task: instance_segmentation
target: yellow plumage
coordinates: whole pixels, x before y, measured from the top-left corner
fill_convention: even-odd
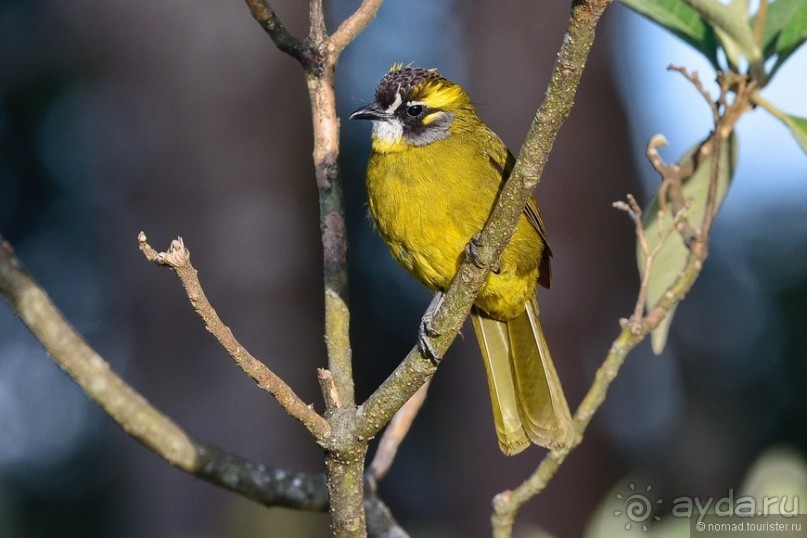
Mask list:
[[[353,118],[374,120],[373,149],[366,176],[370,210],[381,234],[396,260],[432,290],[441,291],[448,287],[465,255],[465,249],[472,237],[481,230],[489,216],[503,181],[508,176],[514,160],[503,143],[478,117],[465,91],[433,71],[395,66],[380,83],[374,103],[354,113]],[[538,282],[549,286],[549,252],[538,207],[532,199],[521,218],[512,240],[502,254],[498,271],[489,274],[476,300],[472,316],[486,366],[500,448],[507,454],[518,453],[531,442],[553,448],[569,445],[572,433],[570,414],[539,323],[535,289]]]

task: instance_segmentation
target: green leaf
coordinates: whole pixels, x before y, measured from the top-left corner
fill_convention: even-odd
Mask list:
[[[686,265],[689,251],[679,233],[674,231],[666,237],[655,258],[648,283],[646,309],[652,308],[675,281]],[[682,190],[685,198],[691,201],[691,205],[686,215],[686,219],[691,227],[696,229],[701,227],[706,208],[711,172],[712,155],[698,161],[692,175],[683,182]],[[659,209],[658,192],[650,201],[645,209],[643,226],[648,248],[652,252],[660,242],[663,234],[673,226],[673,217],[668,210],[659,220]],[[716,211],[727,194],[736,161],[736,138],[733,132],[722,144],[718,167]],[[674,313],[673,308],[652,333],[652,347],[655,354],[660,354],[665,346],[670,324]],[[708,139],[695,145],[686,152],[678,164],[683,168],[696,157],[702,145],[710,143]],[[645,256],[637,244],[637,257],[640,273],[644,275],[645,265]]]
[[[798,48],[802,44],[807,40],[807,1],[803,1],[796,11],[795,10],[787,23],[782,29],[776,42],[775,52],[779,55],[777,63],[780,64]]]
[[[714,30],[720,44],[726,55],[730,70],[734,71],[738,71],[744,54],[742,47],[732,36],[724,31],[719,27],[715,27]]]
[[[766,59],[780,53],[777,46],[780,35],[785,27],[794,24],[803,28],[807,28],[807,20],[804,19],[804,10],[807,9],[807,0],[778,0],[768,4],[763,30],[761,46]],[[754,24],[755,22],[757,16],[754,16]]]
[[[727,5],[723,4],[717,0],[684,0],[693,8],[710,24],[718,31],[718,35],[732,67],[739,66],[740,55],[744,56],[748,63],[752,74],[757,78],[763,76],[763,57],[762,52],[755,42],[747,11],[740,11],[744,4],[737,2]]]
[[[787,125],[794,137],[801,147],[804,152],[807,153],[807,118],[804,118],[791,115],[785,115],[780,118]]]
[[[717,60],[717,41],[713,29],[697,12],[682,0],[620,0],[622,4],[662,26],[706,56],[715,68],[720,69]]]

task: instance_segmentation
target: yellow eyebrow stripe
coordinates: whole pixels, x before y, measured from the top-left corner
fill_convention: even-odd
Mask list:
[[[467,104],[468,100],[467,94],[458,86],[454,85],[448,85],[439,82],[423,84],[423,86],[415,89],[414,94],[409,98],[422,102],[430,108],[438,109]]]

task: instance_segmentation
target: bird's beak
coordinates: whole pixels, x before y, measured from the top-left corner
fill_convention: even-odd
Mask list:
[[[373,102],[358,109],[350,115],[350,119],[376,120],[377,121],[389,119],[391,116],[385,110],[381,109],[377,103]]]

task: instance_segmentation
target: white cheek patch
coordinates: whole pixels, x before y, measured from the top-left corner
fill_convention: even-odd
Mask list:
[[[383,142],[391,144],[399,142],[403,137],[403,124],[397,118],[381,121],[372,121],[372,133],[373,137]]]

